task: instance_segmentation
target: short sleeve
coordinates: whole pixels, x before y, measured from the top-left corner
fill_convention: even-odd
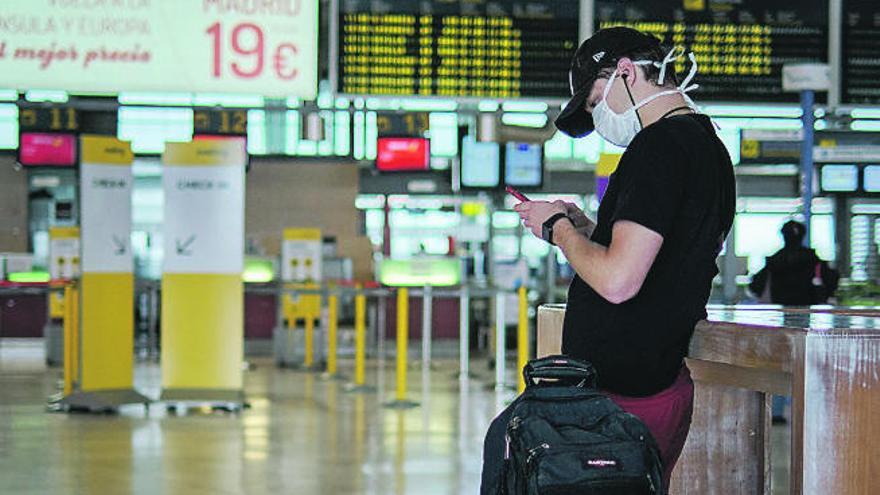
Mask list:
[[[686,158],[671,136],[667,138],[660,132],[652,132],[644,136],[637,136],[623,157],[619,172],[621,181],[618,198],[613,212],[612,223],[621,220],[633,221],[653,231],[666,238],[673,228],[684,193]]]

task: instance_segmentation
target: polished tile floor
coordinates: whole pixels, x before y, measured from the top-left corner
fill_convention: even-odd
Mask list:
[[[0,494],[154,494],[183,495],[206,494],[431,494],[455,495],[478,493],[482,438],[490,419],[512,396],[512,392],[497,393],[485,387],[490,378],[485,362],[475,361],[472,369],[478,375],[461,386],[456,376],[458,361],[435,361],[427,374],[417,366],[409,373],[409,399],[419,402],[419,407],[403,410],[382,407],[394,397],[393,364],[370,363],[367,380],[378,389],[368,393],[348,393],[344,382],[311,373],[276,369],[270,360],[255,360],[245,375],[246,391],[252,407],[238,415],[197,409],[179,417],[155,405],[147,413],[142,406],[125,406],[118,415],[46,413],[45,398],[57,392],[61,372],[45,368],[40,346],[7,340],[0,343]],[[137,388],[151,397],[158,394],[159,376],[156,364],[139,364],[136,370]],[[784,429],[774,430],[774,444],[785,446],[786,436]],[[780,463],[774,466],[775,478],[787,477],[787,467]],[[350,371],[349,361],[339,365],[344,374]],[[773,493],[785,493],[781,482]],[[782,449],[775,448],[775,454],[784,456]]]

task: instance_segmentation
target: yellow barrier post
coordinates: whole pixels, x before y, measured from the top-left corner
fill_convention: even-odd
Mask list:
[[[281,310],[284,322],[284,332],[286,333],[285,346],[279,357],[279,365],[283,367],[292,365],[289,361],[294,354],[295,350],[295,333],[297,325],[298,314],[296,310],[297,306],[292,296],[284,291],[292,289],[292,285],[284,284],[282,291],[281,302],[282,306]]]
[[[518,351],[518,392],[521,393],[525,390],[525,382],[522,373],[522,371],[527,363],[530,354],[529,343],[528,301],[526,288],[522,285],[518,290]]]
[[[304,343],[305,347],[304,364],[303,362],[304,367],[309,368],[313,366],[314,362],[314,351],[313,347],[314,331],[314,316],[308,313],[305,318],[305,338]]]
[[[338,315],[338,295],[332,292],[328,297],[328,349],[327,374],[332,377],[337,374],[337,337],[338,323],[337,319]]]
[[[407,377],[407,365],[409,321],[409,300],[408,289],[404,288],[397,288],[397,332],[396,336],[397,342],[396,371],[396,397],[394,401],[387,406],[397,408],[404,408],[415,407],[418,403],[411,402],[406,399]]]
[[[302,317],[304,325],[304,355],[302,365],[304,369],[314,369],[316,365],[315,332],[315,320],[321,317],[322,295],[311,293],[320,289],[320,285],[313,283],[306,283],[304,284],[293,284],[292,288],[310,292],[309,293],[299,293],[295,300],[292,300],[290,311],[293,316],[293,322]]]
[[[360,285],[358,285],[355,300],[355,370],[354,385],[360,387],[365,385],[365,353],[366,341],[365,337],[366,317],[366,298]]]
[[[80,343],[79,288],[74,286],[72,289],[71,302],[71,318],[72,322],[71,341],[71,383],[72,387],[78,387],[80,384]]]
[[[376,388],[365,385],[366,336],[367,301],[361,284],[356,284],[355,303],[355,362],[354,381],[347,386],[346,390],[352,392],[371,392]]]
[[[287,325],[286,330],[287,334],[286,345],[286,356],[283,360],[283,364],[287,364],[286,358],[293,355],[294,351],[294,342],[296,327],[297,323],[296,316],[293,312],[287,312]]]
[[[397,305],[397,345],[396,368],[397,378],[396,401],[406,401],[407,369],[408,331],[408,291],[405,287],[398,290]]]

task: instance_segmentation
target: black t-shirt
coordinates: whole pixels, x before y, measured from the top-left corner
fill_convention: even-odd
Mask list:
[[[600,388],[632,397],[652,395],[670,386],[678,374],[696,323],[704,318],[712,280],[718,272],[716,260],[733,220],[735,205],[735,180],[730,158],[708,117],[696,113],[662,119],[639,132],[623,155],[599,208],[597,222],[591,240],[606,247],[611,244],[613,224],[618,220],[632,221],[661,234],[663,242],[640,290],[632,299],[616,305],[604,299],[577,275],[571,283],[564,325],[562,349],[564,354],[591,361],[596,368]]]

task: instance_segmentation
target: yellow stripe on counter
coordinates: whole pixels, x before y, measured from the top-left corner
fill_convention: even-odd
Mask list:
[[[246,148],[243,140],[205,140],[182,143],[166,143],[162,163],[166,166],[221,166],[244,165],[246,161]]]
[[[134,276],[130,273],[83,273],[81,279],[81,359],[82,379],[80,390],[90,391],[133,388]]]
[[[161,317],[162,339],[161,357],[162,389],[211,389],[242,390],[242,375],[244,321],[243,310],[243,283],[240,274],[173,274],[165,273],[162,282],[162,312]]]
[[[130,142],[120,140],[114,137],[95,135],[83,135],[81,138],[81,162],[84,163],[108,165],[130,166],[134,160],[134,156],[131,147]]]
[[[80,231],[79,227],[49,227],[49,235],[50,239],[75,239],[80,237]]]
[[[284,240],[316,240],[320,241],[322,238],[320,229],[316,228],[284,228],[283,235]]]

